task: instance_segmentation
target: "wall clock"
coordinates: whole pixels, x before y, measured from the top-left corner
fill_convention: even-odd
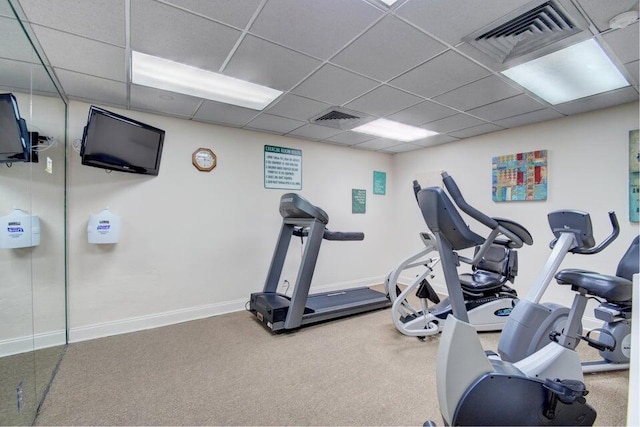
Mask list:
[[[210,149],[206,148],[198,148],[192,155],[192,162],[195,167],[200,171],[209,172],[217,166],[217,157],[214,152]]]

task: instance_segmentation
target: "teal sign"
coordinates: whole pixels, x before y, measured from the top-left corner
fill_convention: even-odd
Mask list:
[[[380,195],[386,195],[386,172],[374,171],[373,174],[373,194]]]
[[[362,189],[352,189],[352,214],[362,214],[366,213],[366,190]]]

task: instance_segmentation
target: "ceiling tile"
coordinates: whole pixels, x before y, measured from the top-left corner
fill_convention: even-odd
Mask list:
[[[122,82],[81,74],[65,70],[56,69],[55,72],[66,93],[69,98],[81,100],[92,103],[116,105],[122,107],[126,107],[126,84]]]
[[[10,4],[6,2],[2,2],[1,4],[0,2],[0,16],[4,16],[14,18],[14,14],[9,5]]]
[[[274,105],[268,108],[267,113],[277,115],[284,117],[288,117],[305,121],[315,116],[330,107],[330,105],[325,103],[302,97],[291,94],[286,94],[281,96]]]
[[[292,91],[293,93],[326,102],[336,106],[340,106],[374,88],[379,84],[374,81],[331,65],[327,63]]]
[[[286,92],[299,83],[316,68],[322,63],[307,56],[252,36],[246,36],[223,71],[224,74]]]
[[[416,126],[443,118],[458,114],[458,111],[449,108],[430,101],[425,101],[418,104],[398,112],[387,117],[389,119],[403,123]]]
[[[306,122],[294,120],[282,117],[266,114],[261,114],[246,125],[247,128],[267,131],[280,134],[284,134],[289,132],[306,124]]]
[[[401,144],[399,141],[390,139],[382,138],[378,138],[369,141],[354,145],[352,146],[359,149],[376,150],[380,150],[395,146]]]
[[[625,28],[616,30],[603,35],[603,39],[613,51],[622,64],[634,61],[640,59],[640,51],[639,47],[640,39],[640,34],[639,30],[640,26],[640,22],[636,21],[636,23]]]
[[[294,1],[286,0],[270,0],[265,6],[251,27],[249,32],[283,45],[314,56],[321,59],[327,59],[345,45],[382,15],[382,11],[361,0],[298,0]]]
[[[34,30],[52,66],[112,80],[125,81],[125,49],[104,43],[39,26],[33,26]]]
[[[396,14],[410,21],[430,34],[451,45],[455,45],[461,41],[463,37],[491,23],[509,12],[530,2],[530,0],[510,0],[507,6],[503,0],[482,0],[481,4],[470,4],[468,0],[435,0],[431,1],[417,0],[409,0],[396,10]]]
[[[434,100],[462,111],[465,111],[522,93],[522,91],[518,90],[506,83],[499,77],[493,75],[469,84],[434,98]]]
[[[370,135],[357,132],[349,131],[344,132],[326,139],[328,141],[340,144],[347,145],[351,145],[358,144],[376,138]]]
[[[388,80],[423,62],[446,49],[445,46],[407,24],[392,16],[387,16],[352,43],[335,57],[332,62],[362,74],[384,81]]]
[[[411,143],[401,143],[401,144],[393,146],[380,150],[382,152],[393,154],[397,153],[413,151],[425,148]]]
[[[564,117],[562,114],[550,108],[546,109],[540,110],[515,116],[500,120],[495,121],[495,124],[508,128],[510,128],[539,122]]]
[[[25,36],[23,31],[18,21],[15,19],[0,17],[0,34],[2,34],[2,41],[0,44],[0,58],[29,62],[34,63],[40,63],[32,47]]]
[[[465,114],[457,114],[449,117],[425,124],[420,127],[440,133],[446,133],[487,123],[482,120],[470,116]]]
[[[634,88],[629,86],[602,94],[584,98],[574,101],[556,105],[554,108],[564,114],[570,115],[600,109],[607,108],[612,106],[630,102],[638,102],[638,93]]]
[[[502,130],[504,128],[493,124],[487,123],[482,125],[469,128],[449,133],[449,135],[458,138],[468,138],[470,137]]]
[[[136,0],[131,2],[131,48],[134,50],[187,64],[192,66],[217,72],[224,62],[240,36],[241,32],[237,30],[161,3],[150,0]]]
[[[148,111],[156,110],[162,113],[188,118],[191,118],[202,101],[200,98],[185,95],[132,84],[130,92],[130,104],[133,109],[139,108]]]
[[[510,98],[499,101],[477,108],[467,111],[467,113],[488,121],[494,121],[538,110],[544,109],[546,106],[524,94],[521,94]]]
[[[630,82],[633,84],[637,87],[639,85],[640,81],[639,61],[634,61],[627,64],[625,64],[625,67],[634,81]]]
[[[220,124],[225,124],[238,127],[245,125],[260,113],[258,111],[222,103],[211,101],[204,101],[201,106],[193,117],[195,120]]]
[[[52,94],[57,92],[50,78],[41,65],[27,62],[17,61],[13,61],[0,58],[0,69],[2,72],[0,75],[0,83],[3,87],[10,88],[10,91],[20,91],[28,93],[32,90],[35,92]]]
[[[123,47],[125,46],[125,0],[112,0],[108,1],[98,0],[58,0],[52,1],[30,0],[19,0],[30,22],[55,29]]]
[[[609,25],[609,20],[619,14],[633,9],[638,10],[638,0],[619,0],[613,1],[591,0],[577,0],[580,5],[600,31],[604,31],[610,28]]]
[[[460,139],[447,135],[443,134],[434,135],[434,136],[411,142],[414,144],[424,147],[433,146],[451,142],[459,140]]]
[[[383,85],[367,93],[353,101],[345,105],[345,107],[356,111],[362,112],[376,116],[384,116],[401,110],[422,101],[423,99],[402,91]]]
[[[205,1],[199,0],[165,0],[166,2],[189,10],[193,12],[238,28],[244,29],[260,4],[262,0],[244,0],[240,1],[234,0],[209,0]]]
[[[320,140],[329,138],[343,131],[341,130],[327,127],[313,124],[308,124],[296,129],[287,135],[293,136],[297,136],[315,140]]]
[[[443,54],[419,66],[397,78],[392,80],[390,84],[401,89],[430,98],[482,78],[490,74],[487,70],[453,51],[448,51]]]

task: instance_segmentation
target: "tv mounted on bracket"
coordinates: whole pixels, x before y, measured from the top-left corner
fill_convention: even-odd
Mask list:
[[[165,131],[95,106],[90,106],[87,124],[84,129],[80,153],[83,165],[118,171],[152,175],[158,175],[162,153]]]
[[[0,163],[28,162],[30,158],[31,145],[27,128],[26,121],[20,117],[17,101],[15,97],[12,93],[0,94]]]

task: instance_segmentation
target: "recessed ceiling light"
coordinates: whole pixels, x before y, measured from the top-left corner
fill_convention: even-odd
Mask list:
[[[136,84],[198,97],[215,101],[257,110],[262,110],[280,95],[281,91],[191,66],[138,52],[132,50],[132,83]]]
[[[437,134],[437,132],[430,131],[425,129],[400,123],[385,119],[378,119],[352,129],[353,131],[391,139],[407,142],[428,137]]]
[[[628,82],[594,39],[590,39],[585,41],[503,71],[504,75],[553,105],[570,101],[628,86]]]

